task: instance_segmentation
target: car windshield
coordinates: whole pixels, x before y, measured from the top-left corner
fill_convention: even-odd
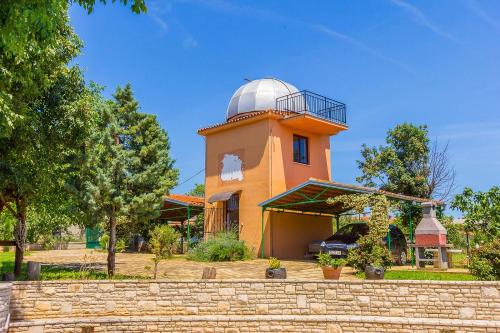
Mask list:
[[[349,224],[339,229],[334,235],[327,239],[327,241],[334,241],[351,242],[355,242],[362,236],[368,234],[368,228],[367,224]]]

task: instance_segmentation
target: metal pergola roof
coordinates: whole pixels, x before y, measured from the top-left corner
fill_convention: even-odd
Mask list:
[[[172,194],[165,197],[163,206],[161,210],[160,220],[177,221],[185,221],[201,213],[203,213],[204,209],[204,198],[192,196]]]
[[[420,203],[432,201],[437,205],[442,205],[442,202],[394,193],[367,187],[313,179],[309,180],[259,204],[262,210],[261,233],[261,257],[264,257],[264,211],[278,211],[302,214],[307,214],[331,216],[336,216],[337,231],[339,227],[339,216],[351,210],[351,207],[345,207],[341,204],[332,205],[327,203],[327,199],[347,194],[376,194],[383,195],[390,199],[398,201],[405,201],[415,203]],[[410,244],[413,240],[413,223],[410,216]],[[389,230],[387,235],[389,250],[391,245],[390,235]]]
[[[399,194],[362,186],[325,181],[314,179],[309,180],[259,204],[264,210],[278,210],[305,213],[334,216],[349,211],[340,204],[334,205],[327,204],[327,199],[346,194],[380,194],[394,200],[421,203],[431,201],[430,199],[426,199]]]

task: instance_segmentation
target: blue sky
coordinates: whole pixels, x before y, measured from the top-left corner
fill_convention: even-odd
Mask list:
[[[359,172],[356,163],[360,156],[360,144],[377,145],[383,143],[388,129],[403,121],[429,125],[430,137],[442,144],[449,142],[450,155],[457,174],[457,192],[467,186],[483,191],[500,182],[500,1],[490,0],[411,1],[403,0],[339,1],[247,1],[235,2],[210,0],[148,1],[148,14],[136,15],[121,5],[98,6],[91,16],[78,7],[71,9],[72,23],[85,45],[82,54],[75,61],[84,69],[86,78],[105,86],[105,93],[109,96],[117,86],[130,82],[144,112],[155,114],[170,137],[173,156],[181,173],[181,183],[204,168],[204,140],[195,133],[197,129],[224,120],[227,105],[234,91],[248,79],[273,76],[289,82],[301,89],[307,89],[347,103],[349,130],[332,138],[332,174],[335,181],[354,183]],[[179,193],[187,192],[196,182],[203,182],[203,172],[174,190]]]

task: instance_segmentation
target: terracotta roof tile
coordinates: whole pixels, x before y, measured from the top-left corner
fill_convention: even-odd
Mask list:
[[[187,195],[175,194],[172,194],[165,196],[165,200],[168,201],[175,201],[183,203],[189,205],[200,206],[204,206],[204,198],[202,197],[191,196]]]
[[[199,133],[203,131],[216,128],[225,126],[230,124],[235,123],[261,115],[268,113],[271,114],[275,114],[281,116],[289,115],[289,114],[293,112],[280,111],[271,109],[270,110],[256,111],[251,112],[235,116],[231,118],[225,122],[212,125],[199,129],[198,132]]]

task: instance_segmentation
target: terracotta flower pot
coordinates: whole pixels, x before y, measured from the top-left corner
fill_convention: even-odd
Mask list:
[[[286,273],[286,269],[284,268],[279,268],[275,269],[267,268],[265,273],[265,277],[268,279],[286,279],[287,274]]]
[[[366,279],[373,280],[379,280],[384,279],[385,269],[386,268],[373,266],[370,265],[365,267],[365,275]]]
[[[341,274],[342,268],[342,267],[335,268],[328,266],[324,266],[320,267],[322,268],[324,279],[331,280],[339,280]]]

